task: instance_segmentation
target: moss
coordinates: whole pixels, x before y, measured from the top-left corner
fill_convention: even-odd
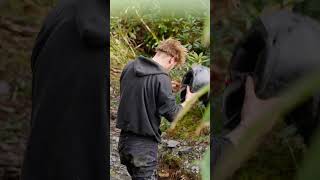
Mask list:
[[[187,171],[183,169],[183,159],[182,159],[178,156],[176,156],[172,154],[169,152],[168,152],[162,156],[159,161],[159,172],[163,172],[168,173],[169,177],[163,178],[160,175],[160,180],[163,179],[188,179],[199,180],[201,179],[199,175],[200,174],[195,174]]]
[[[182,164],[182,159],[180,157],[172,155],[173,154],[167,153],[162,157],[163,164],[164,163],[170,166],[169,168],[180,168]]]
[[[196,136],[195,132],[200,125],[204,109],[200,105],[196,105],[179,121],[176,127],[173,131],[169,131],[167,132],[169,137],[176,139],[189,140],[197,140],[202,137]]]

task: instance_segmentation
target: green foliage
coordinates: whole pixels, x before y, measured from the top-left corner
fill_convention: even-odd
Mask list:
[[[190,52],[187,58],[187,63],[178,67],[173,71],[170,72],[171,77],[175,80],[181,80],[181,78],[190,67],[195,63],[209,66],[210,51],[208,47],[202,44],[203,39],[202,36],[205,26],[204,22],[206,18],[203,13],[198,16],[193,16],[187,13],[183,17],[178,17],[174,14],[169,16],[162,16],[158,9],[155,7],[152,13],[140,13],[139,9],[134,8],[136,13],[131,16],[125,11],[116,16],[111,16],[111,39],[121,40],[126,46],[130,48],[132,52],[137,52],[137,55],[153,56],[154,52],[154,49],[161,40],[171,37],[178,39],[182,42]]]
[[[111,18],[111,31],[121,35],[124,35],[130,38],[128,41],[132,46],[141,50],[145,54],[154,54],[154,49],[158,44],[162,40],[172,37],[177,39],[181,41],[186,47],[190,52],[202,53],[209,56],[209,49],[201,43],[202,39],[201,35],[204,29],[204,17],[200,17],[188,15],[178,18],[174,16],[168,17],[160,17],[157,13],[147,14],[140,15],[138,12],[135,16],[129,17],[124,14],[120,16]]]
[[[172,167],[180,167],[182,163],[182,161],[180,157],[172,155],[168,153],[169,154],[165,154],[164,157],[162,157],[163,162],[166,164],[170,165]]]
[[[175,127],[174,131],[168,131],[168,135],[171,137],[179,139],[188,140],[197,140],[202,137],[196,135],[195,133],[197,129],[201,124],[201,119],[204,113],[203,112],[203,107],[199,106],[201,105],[196,105],[189,111],[187,113],[177,124],[176,129]]]
[[[210,64],[210,60],[209,56],[204,55],[202,52],[199,54],[196,53],[196,52],[192,52],[188,54],[188,62],[187,62],[189,67],[190,67],[194,64],[199,64],[207,66],[211,65]]]
[[[209,92],[210,92],[210,85],[208,85],[206,86],[201,89],[188,101],[186,103],[184,107],[178,114],[176,118],[172,124],[171,127],[171,129],[175,129],[178,122],[182,119],[183,119],[186,114],[192,109],[193,105],[195,105],[198,99],[205,94]]]
[[[170,123],[163,118],[162,118],[161,122],[160,127],[161,132],[165,132],[166,130],[170,128]]]
[[[159,16],[164,17],[169,16],[173,14],[178,17],[180,16],[184,16],[187,11],[191,15],[197,16],[204,13],[209,15],[210,0],[173,0],[175,1],[169,0],[120,0],[122,1],[114,0],[110,0],[111,10],[111,15],[117,15],[124,11],[131,17],[135,12],[135,8],[139,9],[142,13],[146,14],[155,13],[159,13]]]

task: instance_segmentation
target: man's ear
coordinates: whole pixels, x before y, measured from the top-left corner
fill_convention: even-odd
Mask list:
[[[176,63],[175,57],[171,57],[169,61],[170,64],[172,64],[176,65],[177,61]]]

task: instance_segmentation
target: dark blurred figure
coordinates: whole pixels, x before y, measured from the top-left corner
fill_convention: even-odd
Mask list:
[[[106,157],[108,153],[107,143],[108,116],[106,111],[109,100],[106,95],[108,91],[106,75],[109,67],[107,61],[109,55],[108,46],[108,28],[107,0],[61,0],[46,19],[36,41],[32,55],[33,90],[32,95],[32,126],[23,166],[22,175],[22,180],[105,180],[109,172],[108,167],[109,163]]]

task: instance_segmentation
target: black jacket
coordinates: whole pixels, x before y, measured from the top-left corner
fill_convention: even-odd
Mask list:
[[[125,131],[134,133],[139,135],[152,137],[159,142],[161,141],[161,136],[160,126],[161,116],[165,117],[168,121],[173,121],[177,114],[181,108],[181,105],[177,105],[174,95],[172,93],[172,89],[170,77],[160,65],[156,62],[141,56],[134,61],[129,62],[124,69],[120,78],[120,101],[119,105],[117,127]]]
[[[38,36],[32,54],[32,66],[33,80],[31,133],[28,142],[22,172],[22,180],[107,180],[109,162],[107,158],[109,148],[107,147],[108,141],[107,136],[108,124],[107,103],[110,99],[106,99],[107,83],[106,75],[108,71],[108,65],[107,60],[109,55],[107,49],[109,45],[107,36],[108,32],[107,4],[106,0],[61,0],[56,8],[48,15]]]

